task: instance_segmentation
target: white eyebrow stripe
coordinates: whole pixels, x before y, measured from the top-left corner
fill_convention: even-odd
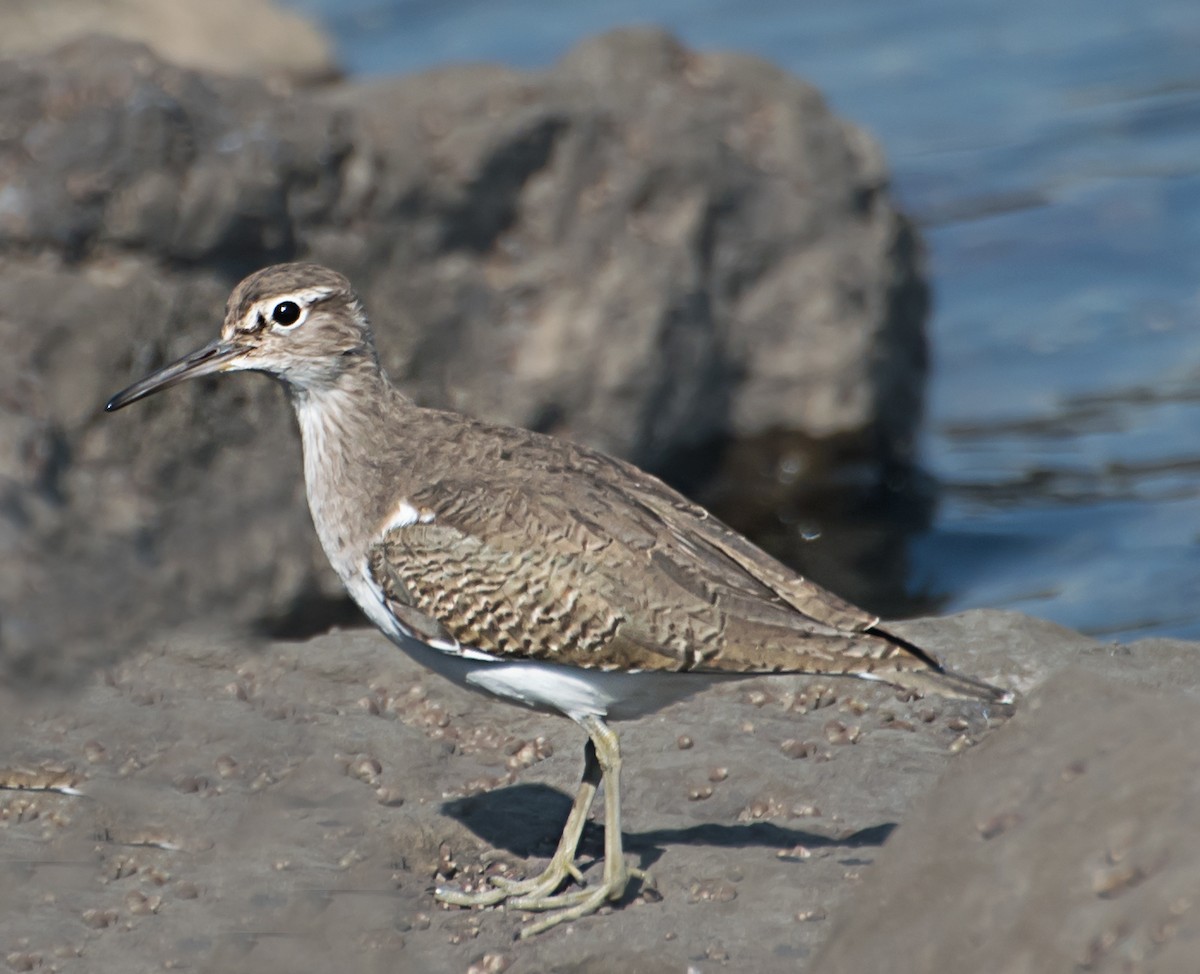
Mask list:
[[[306,288],[265,298],[257,302],[251,311],[252,315],[268,312],[281,302],[291,301],[306,309],[313,304],[331,297],[335,292],[330,288]],[[264,315],[269,318],[269,313]]]
[[[241,321],[239,331],[252,332],[259,330],[261,321],[270,323],[271,313],[275,306],[282,302],[291,301],[299,305],[305,314],[312,305],[330,297],[335,293],[334,289],[326,288],[304,288],[261,299],[252,306]]]

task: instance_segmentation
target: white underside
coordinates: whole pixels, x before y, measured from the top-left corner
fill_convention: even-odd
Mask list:
[[[592,715],[617,721],[637,718],[691,695],[720,680],[741,678],[737,676],[669,672],[603,671],[537,661],[508,661],[471,648],[452,644],[424,642],[404,630],[384,604],[380,591],[363,573],[345,580],[353,599],[384,634],[420,664],[459,685],[538,710],[561,714],[576,720]]]

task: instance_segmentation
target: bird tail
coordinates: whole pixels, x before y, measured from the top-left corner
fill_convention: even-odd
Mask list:
[[[943,696],[977,700],[1009,708],[1016,703],[1016,693],[1000,688],[981,680],[946,668],[938,657],[886,629],[875,627],[870,630],[903,651],[892,656],[890,661],[899,665],[893,670],[881,667],[871,677],[923,694],[934,693]]]

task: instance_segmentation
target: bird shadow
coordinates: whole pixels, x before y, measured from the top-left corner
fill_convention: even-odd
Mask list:
[[[440,811],[469,828],[482,842],[518,857],[551,856],[573,800],[566,794],[545,784],[529,782],[444,802]],[[640,856],[643,868],[655,863],[669,845],[691,845],[728,848],[759,847],[787,850],[801,845],[811,849],[825,847],[858,848],[882,846],[897,825],[890,821],[834,837],[762,821],[732,824],[708,823],[679,828],[631,832],[623,829],[625,849]],[[583,855],[599,857],[603,852],[603,825],[588,821],[579,849]]]

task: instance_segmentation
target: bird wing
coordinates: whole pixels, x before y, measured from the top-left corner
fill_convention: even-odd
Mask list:
[[[367,565],[391,612],[407,628],[502,658],[543,659],[587,668],[727,672],[805,672],[888,676],[890,671],[941,667],[929,654],[873,629],[878,620],[794,573],[660,481],[625,463],[581,449],[569,464],[523,464],[524,478],[442,480],[407,499],[416,508],[431,512],[431,520],[391,528],[371,550]]]

